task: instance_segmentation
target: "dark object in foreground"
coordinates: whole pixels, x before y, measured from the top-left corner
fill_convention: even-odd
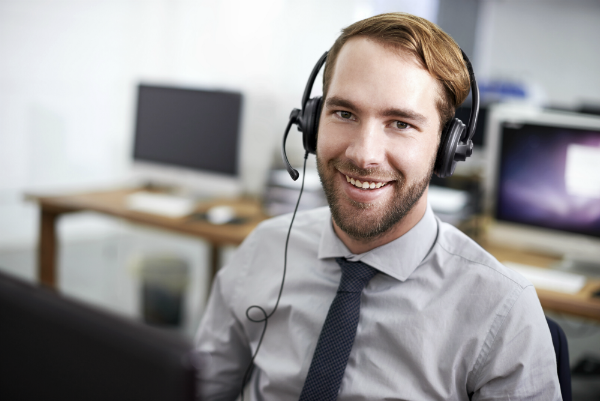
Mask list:
[[[0,273],[0,400],[34,400],[49,399],[72,400],[192,400],[195,396],[195,369],[190,344],[174,334],[163,332],[64,298],[49,290],[30,285]]]

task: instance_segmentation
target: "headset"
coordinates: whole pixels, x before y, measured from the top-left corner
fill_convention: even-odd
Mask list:
[[[454,172],[458,161],[464,161],[472,155],[473,147],[472,138],[475,132],[479,110],[479,90],[471,63],[466,54],[461,50],[462,55],[469,73],[472,98],[471,111],[467,127],[459,118],[452,118],[445,126],[442,133],[433,172],[441,178],[450,177]],[[282,158],[291,177],[295,182],[300,175],[290,164],[287,157],[285,147],[288,134],[292,125],[297,125],[298,130],[303,133],[303,145],[306,153],[316,154],[318,128],[322,107],[322,96],[309,98],[316,78],[320,70],[326,61],[329,52],[325,52],[316,63],[309,77],[302,99],[302,109],[293,109],[290,115],[288,124],[283,137],[282,148]]]

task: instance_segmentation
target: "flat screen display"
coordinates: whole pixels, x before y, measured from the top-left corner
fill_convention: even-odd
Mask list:
[[[495,217],[499,220],[600,237],[600,131],[596,129],[587,129],[504,122],[501,128],[500,153]]]
[[[238,176],[238,148],[242,98],[240,93],[233,92],[200,90],[144,85],[139,85],[138,91],[136,123],[133,155],[135,160],[157,163],[232,176]]]

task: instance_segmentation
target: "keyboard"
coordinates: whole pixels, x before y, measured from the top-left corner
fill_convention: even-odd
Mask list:
[[[190,214],[195,210],[196,202],[191,199],[179,196],[150,192],[140,191],[127,196],[126,203],[127,207],[131,210],[164,216],[174,218],[179,218]]]
[[[536,288],[553,291],[571,294],[576,294],[582,289],[586,281],[586,277],[582,275],[551,269],[537,267],[509,262],[503,262],[505,266],[519,273],[532,283]]]

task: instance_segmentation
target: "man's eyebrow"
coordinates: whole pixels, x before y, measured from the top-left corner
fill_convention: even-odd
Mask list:
[[[388,117],[397,117],[411,120],[419,124],[423,124],[427,122],[427,117],[419,113],[415,112],[411,110],[407,110],[394,108],[390,108],[383,111],[382,115]]]
[[[390,108],[382,111],[380,114],[386,117],[396,117],[410,120],[418,124],[422,124],[427,123],[428,118],[421,114],[411,110],[402,109],[394,108]],[[352,110],[360,110],[360,108],[349,100],[345,99],[335,96],[326,99],[326,107],[332,108],[333,107],[340,107]]]
[[[359,109],[355,104],[348,100],[335,96],[326,99],[326,107],[340,107],[355,110]]]

